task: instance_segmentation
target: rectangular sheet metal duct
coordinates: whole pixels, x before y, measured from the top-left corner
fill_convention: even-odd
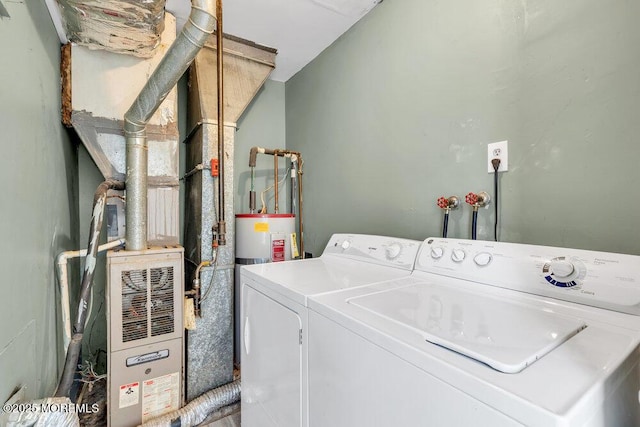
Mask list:
[[[197,319],[196,329],[188,332],[187,347],[186,385],[188,401],[213,388],[231,381],[233,376],[233,283],[235,225],[233,221],[227,221],[227,245],[219,247],[218,265],[212,282],[213,268],[204,268],[201,273],[202,293],[206,293],[210,286],[214,286],[202,305],[202,317]],[[247,41],[224,35],[225,132],[225,153],[224,172],[227,177],[233,177],[233,165],[235,124],[275,66],[275,50],[259,46]],[[208,41],[191,66],[188,120],[190,132],[186,142],[187,148],[186,170],[191,171],[199,165],[208,166],[211,159],[218,157],[217,113],[216,42],[214,34]],[[212,228],[216,221],[217,202],[214,197],[217,182],[206,169],[185,179],[187,199],[185,217],[185,256],[196,264],[212,258]],[[233,179],[226,179],[225,184],[225,213],[231,219],[234,212],[233,199]],[[188,262],[186,283],[191,284],[195,268]]]
[[[63,45],[61,69],[63,92],[63,123],[74,128],[104,177],[125,181],[125,140],[123,132],[123,116],[134,100],[175,39],[176,29],[175,17],[165,13],[164,33],[153,57],[147,60],[105,51],[98,51],[74,44]],[[150,121],[147,130],[149,145],[149,156],[148,241],[155,245],[171,245],[179,243],[179,212],[178,147],[179,135],[177,125],[177,89],[173,88]],[[153,214],[162,211],[162,216]]]

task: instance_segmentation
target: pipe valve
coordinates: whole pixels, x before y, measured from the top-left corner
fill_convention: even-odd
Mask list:
[[[465,197],[466,204],[467,203],[473,207],[474,211],[478,211],[478,208],[487,206],[490,202],[491,199],[488,193],[483,191],[476,194],[476,193],[469,192]]]
[[[459,206],[459,201],[458,197],[454,196],[450,196],[449,198],[441,197],[440,196],[437,200],[437,206],[444,210],[448,213],[450,210],[454,210],[458,208]]]

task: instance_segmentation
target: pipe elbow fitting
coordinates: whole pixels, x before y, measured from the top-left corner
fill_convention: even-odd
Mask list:
[[[259,149],[259,147],[255,146],[250,149],[249,163],[249,167],[254,167],[256,166],[257,156]]]
[[[61,266],[67,263],[69,257],[68,256],[68,252],[66,251],[62,252],[60,252],[56,257],[56,264],[57,266]]]

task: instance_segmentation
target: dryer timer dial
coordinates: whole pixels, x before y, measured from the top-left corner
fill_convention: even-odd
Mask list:
[[[396,258],[401,254],[402,248],[401,244],[397,242],[393,242],[387,246],[385,250],[386,256],[388,259],[392,260]]]
[[[493,258],[491,254],[487,252],[480,252],[473,259],[476,265],[482,267],[486,266],[490,264]]]
[[[440,246],[435,246],[431,248],[430,253],[431,258],[436,259],[440,259],[444,254],[444,249]]]
[[[466,257],[466,254],[464,250],[460,249],[454,249],[451,254],[451,258],[454,262],[459,263],[463,261]]]

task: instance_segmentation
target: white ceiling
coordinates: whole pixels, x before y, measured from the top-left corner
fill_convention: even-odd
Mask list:
[[[382,0],[228,0],[223,3],[223,33],[246,39],[262,45],[278,49],[276,67],[270,77],[271,80],[285,82],[299,71],[339,37]],[[165,8],[176,16],[180,28],[190,13],[190,0],[167,0]]]

